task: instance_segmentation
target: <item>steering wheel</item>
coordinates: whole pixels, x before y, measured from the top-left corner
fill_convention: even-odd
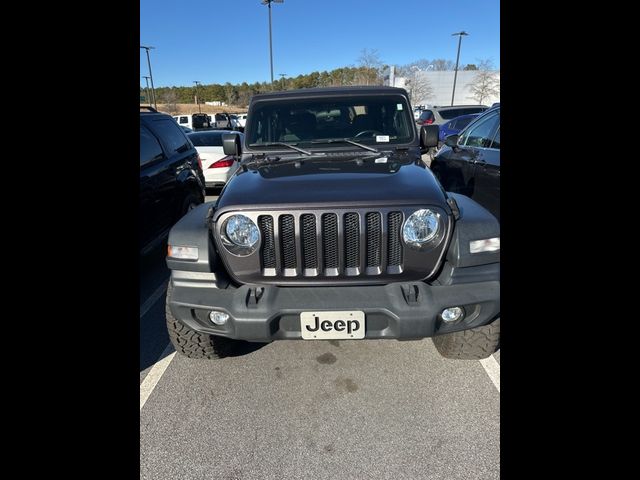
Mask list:
[[[364,136],[371,137],[372,137],[376,135],[383,135],[382,132],[375,130],[364,130],[355,135],[355,138],[366,137]]]

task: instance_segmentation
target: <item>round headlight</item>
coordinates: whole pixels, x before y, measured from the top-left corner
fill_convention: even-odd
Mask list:
[[[234,244],[240,247],[251,248],[258,242],[259,236],[259,231],[255,223],[249,218],[243,215],[232,215],[226,222],[225,229],[225,233],[228,239]]]
[[[407,244],[419,247],[432,240],[436,237],[439,229],[439,214],[429,209],[420,209],[413,213],[409,217],[405,222],[402,233],[403,239]]]

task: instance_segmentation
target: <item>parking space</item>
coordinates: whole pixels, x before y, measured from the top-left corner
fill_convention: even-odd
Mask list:
[[[489,366],[477,361],[457,361],[442,359],[429,339],[418,341],[282,341],[253,347],[240,356],[211,361],[188,359],[172,352],[164,324],[165,289],[169,274],[161,252],[141,262],[140,374],[141,389],[140,434],[140,479],[213,479],[350,478],[494,479],[499,477],[500,436],[499,352],[493,357],[498,361]],[[208,192],[207,202],[216,200],[218,192]]]

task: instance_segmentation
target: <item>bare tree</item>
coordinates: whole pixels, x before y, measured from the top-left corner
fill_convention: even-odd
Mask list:
[[[500,89],[499,82],[496,76],[491,60],[480,60],[478,63],[478,69],[470,88],[471,94],[468,98],[475,100],[481,105],[484,101],[492,97],[498,96],[500,93]]]
[[[410,101],[413,106],[421,104],[433,96],[433,89],[425,73],[414,66],[402,72],[405,77],[405,84],[409,95]]]
[[[358,64],[363,70],[361,74],[359,75],[361,83],[367,85],[374,84],[381,84],[382,76],[383,63],[376,48],[372,49],[364,48],[358,58]]]
[[[159,99],[162,104],[164,104],[164,110],[168,113],[172,115],[179,113],[179,110],[177,105],[178,101],[178,96],[176,92],[172,89],[167,92]]]
[[[440,59],[436,59],[431,62],[434,66],[434,70],[437,71],[447,71],[454,70],[455,64],[456,63],[450,60]]]

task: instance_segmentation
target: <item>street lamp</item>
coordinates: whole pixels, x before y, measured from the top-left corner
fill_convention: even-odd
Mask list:
[[[462,36],[466,36],[469,35],[467,32],[463,31],[455,33],[451,35],[454,36],[458,35],[459,37],[458,47],[457,54],[455,69],[454,77],[453,90],[452,95],[451,106],[453,106],[454,102],[455,90],[459,60],[460,51],[461,43]]]
[[[270,58],[271,85],[273,86],[274,79],[273,78],[273,67],[272,44],[272,38],[271,15],[271,3],[283,3],[285,0],[262,0],[261,5],[268,5],[269,13],[269,36]]]
[[[149,92],[149,76],[142,76],[142,78],[145,78],[146,82],[146,94],[149,102],[149,106],[151,106],[151,98]]]
[[[196,94],[195,99],[199,109],[199,113],[201,113],[201,109],[198,92],[198,88],[201,83],[200,81],[194,81],[192,82],[196,84]]]
[[[154,49],[156,47],[150,46],[142,46],[141,44],[140,48],[146,50],[147,59],[148,63],[149,74],[151,81],[152,94],[153,98],[154,107],[157,111],[157,106],[155,92],[152,74],[150,59],[149,52],[150,49]]]

